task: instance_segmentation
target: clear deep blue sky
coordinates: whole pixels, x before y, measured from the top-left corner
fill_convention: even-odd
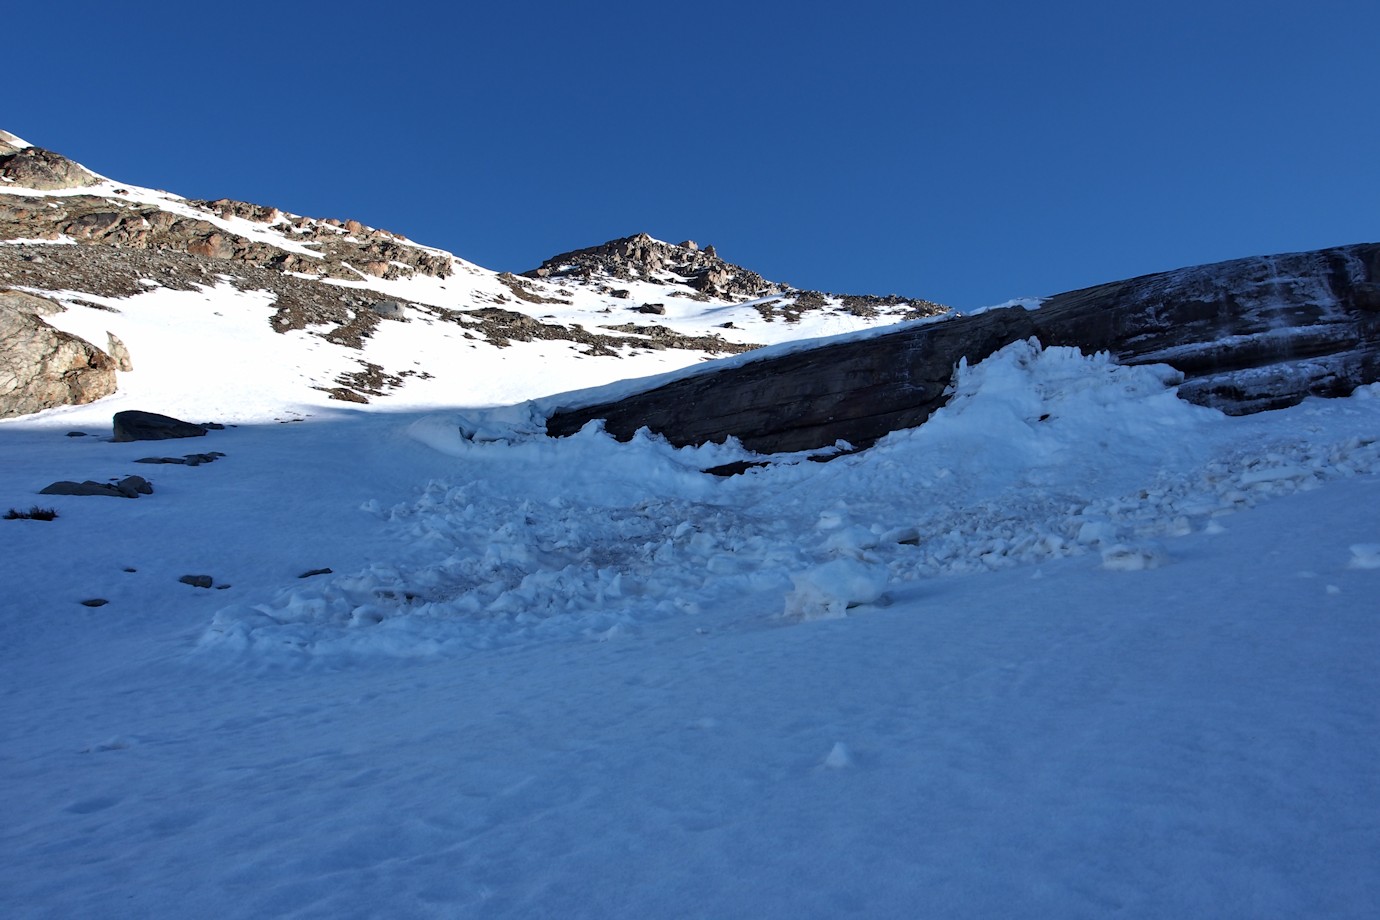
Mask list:
[[[1380,239],[1380,2],[979,2],[700,2],[280,3],[15,3],[4,12],[5,76],[0,126],[118,179],[199,198],[231,197],[386,227],[497,270],[524,270],[555,253],[642,231],[672,242],[691,237],[774,280],[843,293],[904,293],[968,307],[1224,258]]]

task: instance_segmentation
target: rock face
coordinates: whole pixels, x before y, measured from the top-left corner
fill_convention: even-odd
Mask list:
[[[79,483],[72,481],[62,481],[56,482],[42,489],[39,494],[47,495],[100,496],[132,498],[153,493],[152,483],[140,476],[128,476],[118,481],[105,483],[89,480]]]
[[[62,305],[50,299],[20,291],[0,289],[0,311],[8,310],[40,316],[57,314],[63,311]]]
[[[666,244],[643,233],[559,255],[547,260],[537,269],[523,273],[528,277],[550,279],[573,277],[588,281],[600,276],[619,280],[652,279],[668,273],[684,278],[692,288],[706,294],[724,298],[749,299],[785,292],[789,286],[768,281],[756,273],[721,260],[711,246],[702,251],[692,240],[679,245]]]
[[[55,329],[38,315],[60,312],[61,306],[42,298],[20,292],[4,291],[0,293],[0,417],[13,417],[63,405],[87,403],[114,393],[116,385],[116,362],[99,349],[79,337]]]
[[[174,439],[205,436],[208,430],[206,426],[191,423],[160,414],[135,410],[117,412],[113,417],[113,440],[119,442]]]
[[[233,261],[285,272],[292,271],[336,279],[355,280],[368,265],[382,266],[370,274],[392,279],[419,274],[447,278],[453,270],[451,257],[403,242],[402,238],[382,229],[363,229],[357,234],[347,234],[340,221],[288,218],[273,208],[228,200],[187,202],[191,207],[220,218],[239,217],[259,223],[279,223],[287,238],[320,254],[321,258],[312,258],[230,232],[207,220],[167,211],[154,206],[93,195],[70,196],[0,201],[0,239],[56,240],[65,237],[77,242],[130,249],[187,253],[201,259]],[[26,148],[8,158],[0,157],[0,174],[7,163],[14,164],[38,148]],[[63,188],[80,186],[32,185],[32,169],[26,166],[26,186],[38,188]]]
[[[0,150],[0,176],[16,185],[38,190],[56,190],[86,187],[96,184],[101,180],[78,164],[54,152],[42,148],[31,146],[21,148],[9,153],[2,152],[12,145],[6,144]]]
[[[127,348],[121,339],[107,330],[107,353],[116,363],[119,370],[123,372],[129,372],[133,370],[133,365],[131,357]]]
[[[976,363],[1011,342],[1035,336],[1046,346],[1075,346],[1087,352],[1106,351],[1125,364],[1166,363],[1183,373],[1182,398],[1236,415],[1293,405],[1309,395],[1338,396],[1380,378],[1380,244],[1363,244],[1311,252],[1244,259],[1130,279],[1057,295],[1033,310],[1016,307],[910,325],[874,336],[763,359],[718,372],[708,371],[612,403],[558,410],[546,425],[552,435],[571,434],[592,419],[604,419],[609,432],[626,440],[644,425],[679,446],[736,436],[750,449],[765,453],[817,449],[843,440],[862,448],[891,431],[920,425],[947,400],[946,390],[959,359]]]
[[[28,146],[28,144],[6,131],[0,129],[0,156],[12,154]]]
[[[721,259],[713,246],[701,247],[691,239],[675,245],[659,241],[643,233],[555,256],[534,270],[523,273],[525,277],[555,281],[567,279],[584,283],[605,282],[612,297],[631,298],[630,290],[617,288],[615,283],[639,280],[685,284],[686,292],[673,294],[704,300],[712,297],[732,301],[764,300],[755,307],[769,322],[778,317],[789,323],[798,321],[804,312],[826,308],[835,302],[845,311],[861,316],[894,315],[908,320],[946,312],[949,308],[931,301],[897,296],[841,295],[796,289],[785,283],[767,281],[759,274]],[[665,304],[646,304],[636,308],[639,312],[665,314]]]

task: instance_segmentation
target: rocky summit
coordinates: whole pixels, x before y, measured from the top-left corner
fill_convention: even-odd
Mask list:
[[[547,260],[538,268],[523,274],[535,278],[577,278],[584,281],[606,280],[610,281],[650,279],[677,281],[700,293],[749,299],[766,297],[791,290],[787,284],[770,282],[756,273],[720,259],[713,245],[701,249],[693,240],[674,245],[662,242],[645,233],[640,234],[561,254]]]
[[[79,165],[57,153],[33,146],[16,146],[16,138],[6,132],[0,132],[0,180],[36,190],[61,190],[85,187],[97,184],[100,179]]]
[[[649,281],[678,287],[671,295],[706,300],[713,298],[755,302],[756,309],[769,319],[779,315],[787,321],[797,320],[804,312],[836,306],[856,316],[913,319],[945,312],[947,308],[932,301],[889,295],[844,295],[797,289],[786,283],[768,281],[757,273],[721,259],[713,245],[702,247],[690,239],[675,245],[663,242],[643,233],[552,257],[523,275],[535,279],[575,281],[597,285],[613,296],[628,299],[633,293],[618,282]]]

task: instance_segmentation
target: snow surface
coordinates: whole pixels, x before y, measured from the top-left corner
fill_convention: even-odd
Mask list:
[[[589,382],[584,367],[626,367],[545,354],[536,342],[395,410],[299,401],[295,374],[326,359],[312,336],[268,332],[265,301],[215,288],[200,295],[157,290],[117,305],[137,366],[110,400],[0,423],[0,507],[53,506],[56,521],[2,521],[0,708],[0,902],[7,917],[1333,917],[1374,917],[1380,905],[1380,606],[1380,389],[1237,419],[1178,401],[1162,371],[1020,342],[956,376],[954,400],[924,426],[827,464],[790,461],[722,480],[699,469],[749,455],[732,445],[678,450],[650,437],[620,445],[593,426],[566,440],[540,436],[529,405],[483,408]],[[108,441],[110,412],[136,406],[235,423],[202,439],[118,444]],[[35,495],[48,481],[136,474],[152,479],[155,493],[135,500]],[[243,341],[194,359],[170,355],[159,300],[175,301],[186,325]],[[139,465],[139,457],[222,451],[208,466]],[[75,308],[54,321],[99,326],[113,315]],[[183,574],[211,574],[210,591],[178,583]],[[258,377],[234,363],[257,354]]]
[[[677,449],[649,436],[620,445],[594,426],[562,441],[541,434],[542,412],[646,386],[626,378],[708,372],[702,352],[646,350],[634,334],[620,357],[589,356],[571,342],[537,341],[497,348],[443,318],[444,311],[497,305],[565,324],[657,323],[692,335],[715,331],[785,352],[813,334],[875,335],[879,320],[812,312],[800,323],[768,322],[751,306],[673,298],[674,278],[620,283],[633,298],[533,280],[530,291],[569,303],[522,302],[497,274],[456,259],[452,277],[339,282],[407,305],[354,352],[305,331],[271,331],[272,296],[219,283],[110,300],[73,290],[50,323],[102,345],[109,330],[128,344],[135,366],[104,401],[0,422],[0,508],[54,507],[56,521],[1,520],[0,706],[0,914],[16,917],[1364,917],[1380,914],[1380,604],[1380,389],[1237,419],[1177,400],[1171,372],[1020,342],[955,375],[953,400],[925,425],[824,465],[792,456],[726,480],[700,470],[751,456],[733,444]],[[131,407],[229,425],[201,440],[111,443],[110,414]],[[276,228],[204,212],[172,194],[106,182],[80,191],[163,206],[291,251],[310,251]],[[331,402],[321,389],[364,360],[414,376],[367,407]],[[137,500],[36,495],[49,481],[148,476],[156,491]],[[225,456],[198,467],[135,462],[210,450]],[[178,582],[189,573],[211,576],[211,590]],[[666,304],[664,317],[634,313],[646,301]]]

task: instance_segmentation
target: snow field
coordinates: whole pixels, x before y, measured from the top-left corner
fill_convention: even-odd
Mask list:
[[[1180,403],[1159,372],[1021,343],[958,375],[954,402],[926,426],[828,464],[788,462],[722,481],[699,470],[745,455],[732,444],[680,451],[646,435],[621,445],[593,427],[565,440],[541,437],[529,406],[416,414],[278,406],[303,424],[241,424],[194,443],[227,455],[209,466],[156,468],[155,493],[134,501],[56,497],[57,522],[5,522],[4,640],[0,645],[1,898],[10,917],[826,917],[1373,916],[1379,903],[1376,764],[1380,757],[1374,552],[1380,484],[1378,390],[1238,420]],[[108,404],[3,425],[6,502],[19,503],[50,478],[118,475],[139,456],[184,450],[61,436],[66,429],[108,425]],[[204,592],[176,582],[184,571],[208,571],[230,587]],[[77,603],[99,591],[111,604],[92,610]]]
[[[107,328],[130,344],[136,368],[110,400],[0,422],[0,507],[30,505],[46,482],[149,472],[156,491],[135,501],[55,496],[56,522],[0,521],[0,849],[0,911],[6,918],[907,917],[1373,917],[1379,914],[1380,621],[1375,602],[1380,556],[1380,389],[1236,420],[1176,400],[1172,375],[1022,342],[956,375],[954,400],[927,425],[825,465],[789,459],[722,481],[699,470],[748,455],[732,444],[679,451],[650,436],[619,445],[595,428],[552,442],[537,423],[553,392],[694,364],[702,355],[664,352],[595,360],[553,343],[477,344],[421,308],[382,326],[363,354],[394,372],[420,366],[437,375],[367,408],[328,403],[316,389],[359,358],[304,334],[271,334],[265,296],[218,287],[74,307],[53,321],[102,345]],[[506,290],[492,273],[458,262],[454,278],[356,284],[394,299],[460,309]],[[113,444],[100,437],[123,407],[233,424],[197,442]],[[754,323],[788,339],[804,328],[671,298],[665,324]],[[626,305],[585,292],[549,310],[562,321],[621,322]],[[134,467],[139,457],[216,449],[227,454],[213,465]],[[210,572],[223,590],[200,590],[176,581],[185,572]],[[134,188],[131,198],[177,208],[176,197]],[[274,227],[224,225],[274,241]]]
[[[515,411],[451,422],[435,416],[411,425],[420,442],[465,459],[473,480],[433,480],[413,501],[367,509],[388,527],[397,557],[281,592],[270,600],[220,610],[200,643],[203,652],[236,651],[268,655],[426,656],[552,639],[624,636],[646,624],[748,596],[776,595],[777,612],[789,620],[828,618],[886,601],[889,586],[1096,554],[1103,569],[1131,573],[1174,563],[1173,538],[1222,529],[1216,518],[1335,478],[1380,472],[1380,438],[1316,426],[1318,437],[1260,440],[1253,420],[1233,420],[1174,398],[1162,368],[1120,368],[1105,358],[1017,343],[956,377],[954,399],[923,428],[895,434],[862,455],[760,469],[720,482],[699,469],[748,455],[731,445],[678,450],[645,435],[624,446],[591,426],[572,439],[547,440]],[[1299,414],[1343,422],[1374,404],[1362,399],[1298,409]],[[1355,417],[1365,431],[1376,422],[1366,410]]]

